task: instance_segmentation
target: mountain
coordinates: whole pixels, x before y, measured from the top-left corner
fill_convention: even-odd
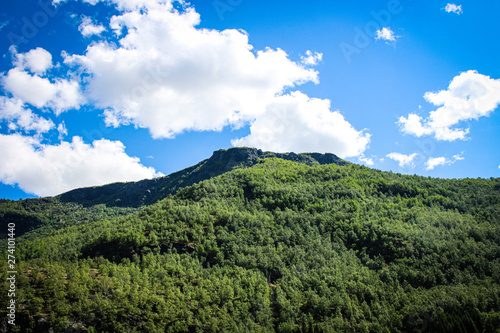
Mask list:
[[[44,216],[48,221],[43,233],[36,227],[16,239],[16,323],[20,332],[451,332],[500,332],[500,179],[437,179],[388,173],[340,161],[329,155],[274,155],[254,150],[229,150],[216,153],[197,168],[187,168],[183,180],[208,177],[190,186],[185,186],[154,203],[140,208],[109,206],[102,203],[110,198],[107,194],[94,206],[83,207],[86,199],[76,202],[63,202],[58,198],[39,199],[31,208],[24,202],[3,202],[13,210],[26,207],[33,216]],[[10,285],[7,279],[7,252],[2,250],[0,259],[0,293],[6,296]],[[53,226],[51,216],[59,216],[63,210],[68,218],[88,218]],[[0,315],[7,316],[8,297],[1,297]],[[7,248],[7,240],[0,240],[0,247]],[[14,221],[18,230],[25,220]]]
[[[250,167],[267,158],[278,158],[303,163],[309,165],[334,163],[340,165],[345,165],[349,163],[332,154],[306,153],[302,154],[262,152],[262,150],[251,148],[230,148],[232,149],[215,151],[211,157],[195,165],[167,176],[148,180],[143,180],[136,182],[116,183],[104,186],[76,189],[57,196],[61,202],[72,202],[81,204],[87,207],[99,204],[104,204],[109,207],[115,206],[120,207],[138,207],[152,204],[174,193],[179,189],[222,174],[237,168],[245,168]]]
[[[32,236],[68,225],[84,223],[126,215],[137,210],[142,207],[152,204],[172,194],[176,193],[179,189],[222,174],[237,168],[248,168],[268,158],[279,158],[309,165],[334,164],[343,166],[350,164],[333,154],[305,153],[301,154],[264,152],[260,149],[248,148],[230,148],[232,149],[215,151],[211,157],[195,165],[169,175],[153,179],[147,179],[135,182],[124,182],[72,190],[54,197],[39,198],[16,201],[0,199],[0,230],[6,230],[8,223],[20,221],[17,233],[18,237],[30,231],[38,230]],[[0,239],[7,237],[7,233],[0,231]]]

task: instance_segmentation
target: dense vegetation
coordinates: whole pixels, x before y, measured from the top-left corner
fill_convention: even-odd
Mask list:
[[[18,267],[18,329],[23,332],[41,332],[50,328],[58,332],[69,329],[93,332],[372,332],[500,332],[500,179],[442,180],[382,172],[355,165],[307,165],[270,157],[247,169],[238,169],[182,189],[155,204],[124,216],[62,226],[31,238],[29,232],[19,240],[16,254],[20,260]],[[0,275],[3,296],[7,287],[5,260],[1,259]],[[5,312],[6,304],[2,298],[1,311]]]
[[[108,207],[103,204],[98,204],[87,208],[82,205],[74,202],[63,203],[57,198],[42,198],[38,199],[28,199],[16,201],[0,199],[0,239],[7,237],[8,223],[16,223],[16,236],[21,236],[29,232],[28,237],[35,238],[52,230],[76,224],[92,222],[114,217],[126,215],[139,210],[129,207]]]

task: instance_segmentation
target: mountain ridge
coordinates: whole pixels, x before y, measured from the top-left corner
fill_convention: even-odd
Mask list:
[[[223,174],[232,170],[240,168],[249,168],[269,158],[278,158],[297,162],[308,165],[335,164],[343,166],[350,164],[333,154],[307,153],[298,154],[294,153],[281,153],[265,152],[259,149],[243,147],[239,148],[221,149],[213,152],[212,156],[194,165],[166,176],[153,179],[146,179],[134,182],[119,182],[105,185],[74,189],[56,196],[21,200],[15,201],[0,199],[0,228],[6,227],[8,223],[21,222],[17,231],[18,237],[36,229],[37,233],[29,233],[33,238],[38,233],[44,234],[51,230],[74,224],[82,224],[129,214],[174,194],[180,189]],[[6,233],[0,231],[0,239],[7,238]]]
[[[254,148],[238,148],[222,149],[214,151],[211,157],[191,166],[163,177],[142,180],[134,182],[119,182],[105,185],[74,189],[56,196],[61,202],[72,202],[81,204],[86,207],[103,204],[109,207],[132,207],[136,208],[154,203],[174,193],[181,188],[192,185],[200,181],[214,177],[237,168],[245,168],[253,166],[263,159],[270,158],[278,158],[297,162],[309,165],[318,165],[329,164],[346,165],[350,163],[329,152],[324,154],[318,153],[281,153],[267,152]]]

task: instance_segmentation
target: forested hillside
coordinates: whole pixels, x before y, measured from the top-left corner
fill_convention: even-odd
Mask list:
[[[478,179],[448,180],[393,174],[351,164],[300,163],[276,158],[257,159],[252,167],[233,170],[184,188],[156,203],[136,211],[132,208],[123,216],[90,219],[84,223],[62,225],[32,237],[37,230],[28,231],[17,243],[18,273],[17,282],[19,307],[16,321],[20,332],[68,331],[77,332],[500,332],[500,179]],[[2,295],[6,294],[6,259],[2,257],[0,271]],[[2,297],[2,317],[6,315],[6,300]],[[115,209],[102,204],[102,210]]]

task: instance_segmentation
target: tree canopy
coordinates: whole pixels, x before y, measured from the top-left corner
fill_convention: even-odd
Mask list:
[[[24,234],[18,241],[16,252],[18,259],[18,332],[38,332],[52,328],[58,333],[69,329],[92,332],[482,332],[500,332],[500,179],[436,179],[383,172],[352,164],[308,165],[276,158],[266,158],[249,168],[237,169],[184,188],[156,203],[139,209],[100,205],[89,207],[47,199],[44,206],[30,207],[25,202],[3,201],[0,205],[1,224],[15,220]],[[6,294],[6,259],[1,259],[1,294]],[[2,297],[1,310],[5,317],[6,301]]]

